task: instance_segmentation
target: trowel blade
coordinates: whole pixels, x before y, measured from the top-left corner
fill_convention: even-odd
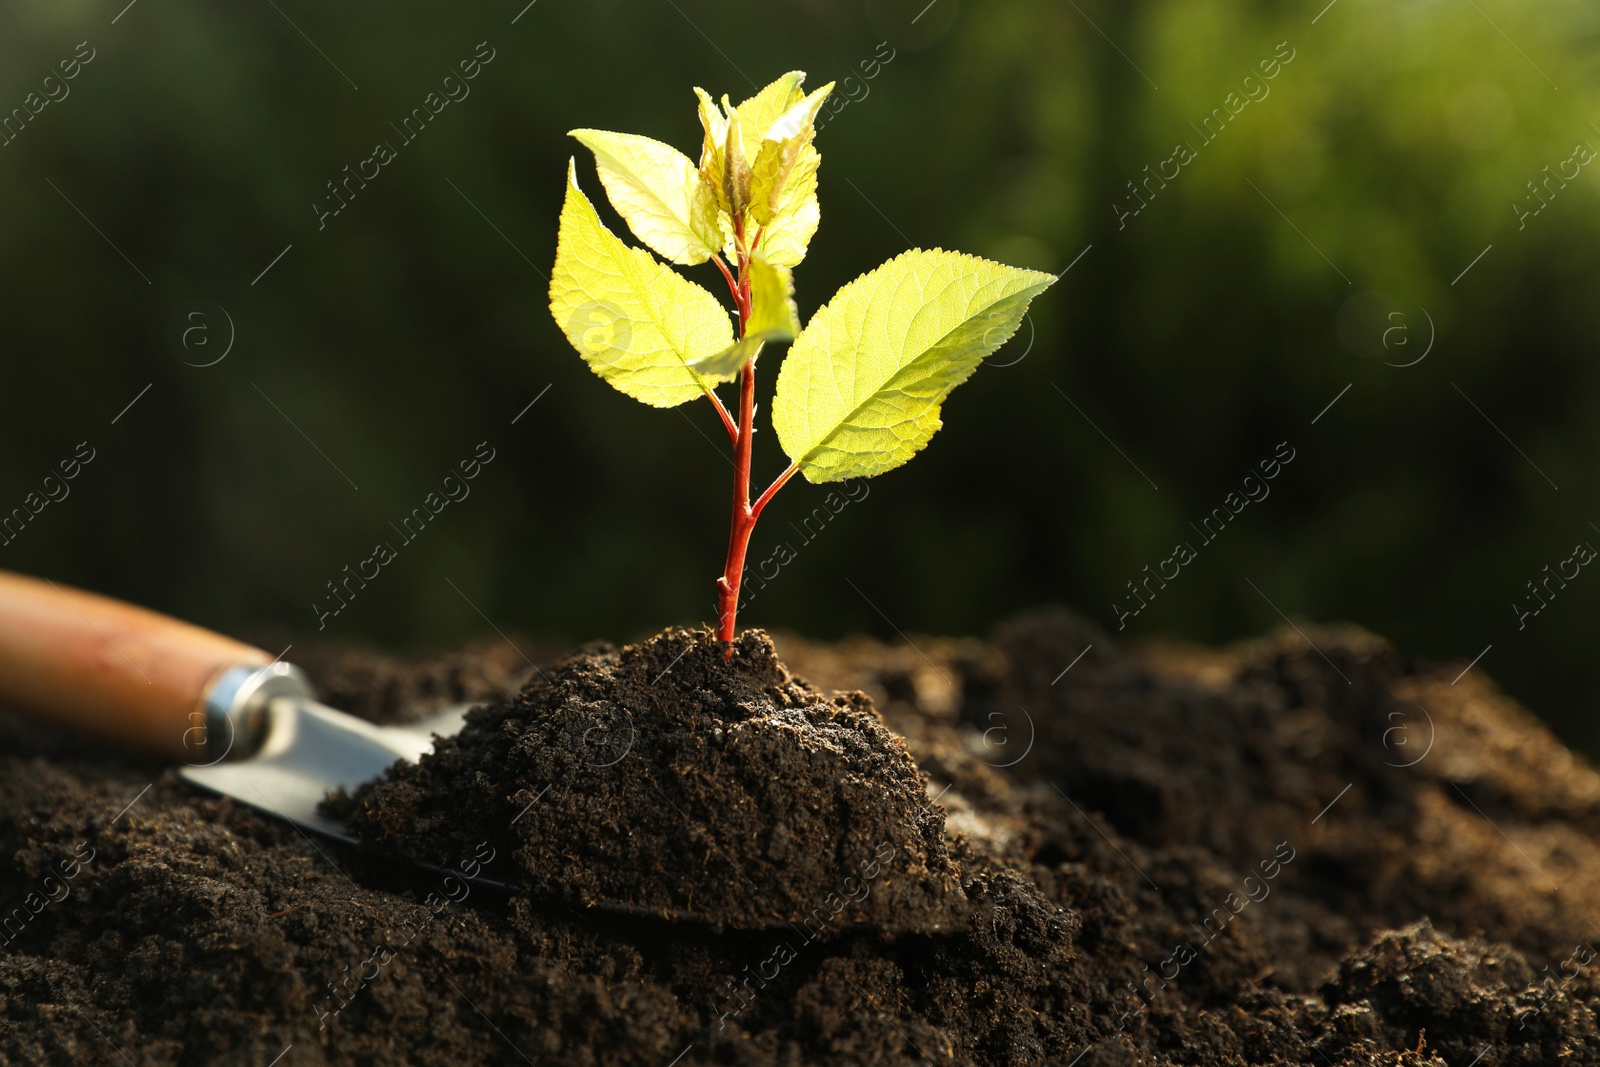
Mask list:
[[[357,841],[342,822],[319,813],[318,807],[328,791],[341,787],[350,791],[381,774],[399,759],[414,762],[433,749],[433,735],[451,736],[461,729],[469,705],[456,706],[406,726],[382,727],[314,702],[279,699],[270,704],[267,737],[257,754],[244,759],[183,768],[180,772],[188,781],[306,829],[350,843]]]

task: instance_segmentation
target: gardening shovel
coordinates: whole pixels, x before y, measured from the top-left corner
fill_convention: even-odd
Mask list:
[[[355,844],[343,823],[317,810],[326,792],[340,786],[352,791],[401,759],[414,762],[433,749],[433,735],[449,736],[460,730],[467,706],[458,706],[404,727],[381,727],[317,703],[302,672],[258,649],[153,611],[49,581],[0,571],[0,700],[46,722],[186,765],[180,772],[190,782],[305,828]]]

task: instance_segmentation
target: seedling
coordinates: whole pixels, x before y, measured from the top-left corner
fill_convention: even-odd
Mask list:
[[[718,582],[718,638],[731,649],[748,540],[764,507],[798,471],[812,484],[877,475],[906,463],[939,430],[941,401],[1015,332],[1031,300],[1056,280],[1054,276],[943,250],[909,250],[844,286],[800,329],[791,272],[803,259],[820,220],[814,122],[833,85],[805,94],[802,72],[788,73],[736,107],[695,88],[704,135],[699,164],[666,144],[641,136],[583,129],[571,133],[595,155],[599,178],[614,207],[638,239],[663,258],[685,267],[713,262],[726,282],[739,323],[736,338],[728,311],[712,293],[609,232],[578,184],[575,162],[571,160],[550,291],[552,314],[593,371],[624,393],[653,406],[672,407],[704,395],[719,414],[735,453],[735,474],[731,529],[724,571]],[[792,344],[778,374],[771,421],[791,465],[751,502],[751,471],[757,358],[766,344]],[[738,416],[735,420],[714,389],[738,379]]]

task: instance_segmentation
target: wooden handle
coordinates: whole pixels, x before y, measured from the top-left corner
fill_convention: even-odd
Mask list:
[[[234,666],[260,667],[273,661],[264,651],[159,613],[57,583],[0,571],[0,699],[41,720],[168,759],[193,763],[205,761],[203,714],[204,695],[223,672]]]

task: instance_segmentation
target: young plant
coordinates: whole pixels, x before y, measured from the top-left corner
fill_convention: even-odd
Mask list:
[[[736,453],[732,524],[723,575],[718,580],[718,637],[731,648],[748,541],[762,510],[797,471],[814,484],[876,475],[906,463],[940,427],[940,406],[946,395],[1014,334],[1031,300],[1056,280],[1054,276],[942,250],[910,250],[842,287],[801,329],[793,296],[792,269],[802,261],[820,220],[814,122],[833,84],[805,95],[799,71],[786,74],[735,108],[724,94],[720,107],[696,87],[704,138],[698,165],[674,148],[646,137],[585,129],[572,132],[595,156],[600,183],[635,236],[657,254],[682,267],[713,262],[727,284],[739,320],[736,338],[728,312],[713,294],[609,232],[578,185],[575,161],[571,161],[550,290],[551,311],[567,337],[594,372],[628,395],[653,406],[672,407],[704,395],[717,411]],[[791,463],[756,499],[750,499],[757,357],[772,342],[792,343],[777,379],[771,422]],[[738,379],[738,419],[727,410],[714,388]]]

